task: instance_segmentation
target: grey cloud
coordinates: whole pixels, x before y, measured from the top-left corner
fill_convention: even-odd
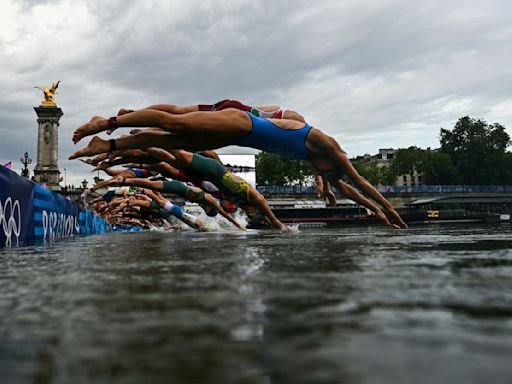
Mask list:
[[[492,108],[511,99],[510,75],[511,29],[509,21],[512,5],[505,1],[406,1],[402,0],[338,2],[334,0],[315,3],[308,1],[191,1],[157,2],[92,1],[72,3],[84,13],[72,22],[58,18],[53,28],[61,34],[55,42],[39,40],[26,25],[24,34],[19,36],[19,48],[26,45],[29,49],[9,53],[8,45],[0,45],[0,53],[9,60],[0,62],[0,70],[7,75],[0,80],[0,126],[1,132],[0,161],[18,158],[27,147],[35,148],[35,114],[32,109],[41,98],[31,86],[63,80],[57,100],[64,111],[60,129],[60,148],[61,168],[66,167],[69,179],[88,174],[88,166],[65,160],[75,147],[70,141],[73,130],[95,114],[110,116],[121,106],[138,107],[161,102],[184,104],[211,102],[231,96],[254,104],[279,103],[300,111],[314,124],[337,138],[353,155],[377,151],[379,147],[417,146],[436,146],[440,126],[450,127],[462,113],[485,118]],[[65,7],[66,2],[52,1],[42,3],[23,0],[20,12],[30,16],[33,6]],[[239,153],[240,149],[230,148],[224,151]],[[510,115],[502,124],[512,123]]]

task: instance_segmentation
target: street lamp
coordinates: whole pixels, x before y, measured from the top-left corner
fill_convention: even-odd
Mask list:
[[[21,162],[24,166],[21,173],[23,177],[27,177],[28,179],[29,175],[28,164],[31,164],[33,159],[29,158],[28,152],[25,152],[24,156],[21,158],[20,159]]]
[[[65,167],[64,169],[64,188],[67,189],[67,184],[66,180],[67,182],[67,176],[66,178],[67,174],[66,171],[67,171]]]
[[[85,179],[81,182],[83,189],[86,189],[87,188],[87,184],[88,184],[87,180],[84,178]]]

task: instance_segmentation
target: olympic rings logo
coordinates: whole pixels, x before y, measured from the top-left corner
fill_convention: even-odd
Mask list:
[[[5,246],[10,247],[12,244],[12,240],[13,234],[16,238],[16,245],[19,245],[19,238],[21,231],[21,212],[19,200],[13,201],[11,197],[8,197],[5,201],[3,205],[0,200],[0,225],[2,226],[3,232],[6,238],[5,242]]]
[[[66,215],[63,213],[59,213],[51,211],[42,210],[43,241],[50,240],[54,240],[55,238],[59,238],[72,237],[76,231],[78,234],[80,231],[80,227],[78,217],[71,215]]]

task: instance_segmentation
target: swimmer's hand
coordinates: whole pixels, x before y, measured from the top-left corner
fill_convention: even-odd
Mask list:
[[[387,218],[392,224],[395,228],[400,228],[405,229],[409,227],[407,225],[400,216],[393,208],[389,208],[384,210],[384,213]]]
[[[337,201],[336,200],[335,194],[332,191],[328,190],[329,191],[324,191],[323,194],[324,202],[326,202],[329,206],[333,207],[336,206]]]
[[[198,231],[202,232],[206,232],[207,230],[207,228],[203,221],[199,219],[197,219],[194,223]]]

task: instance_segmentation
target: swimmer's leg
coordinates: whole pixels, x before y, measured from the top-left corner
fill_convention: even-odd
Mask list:
[[[227,138],[245,135],[249,133],[252,128],[252,122],[245,112],[233,109],[223,110],[225,111],[213,112],[199,112],[177,115],[155,110],[141,110],[108,119],[99,117],[95,117],[89,122],[76,129],[73,135],[73,141],[75,144],[84,137],[110,129],[120,127],[157,127],[171,133],[204,134],[211,134],[217,137],[223,137]]]
[[[177,205],[171,203],[171,202],[167,201],[163,208],[177,218],[182,221],[186,224],[195,229],[203,231],[205,230],[205,226],[203,222],[199,219],[192,215],[185,212]]]

